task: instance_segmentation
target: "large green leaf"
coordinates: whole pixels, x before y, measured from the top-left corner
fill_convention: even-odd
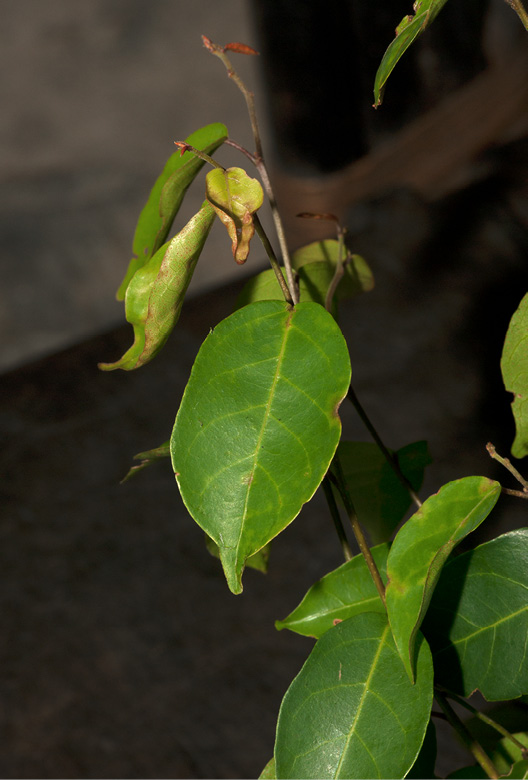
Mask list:
[[[246,561],[246,567],[254,569],[263,573],[267,573],[268,569],[268,565],[271,547],[271,544],[268,544],[251,556],[248,557]],[[206,547],[209,553],[215,558],[220,559],[220,551],[213,539],[206,534],[205,539]]]
[[[528,454],[528,295],[526,293],[510,322],[505,341],[501,361],[501,367],[503,379],[506,389],[514,394],[512,409],[516,426],[516,435],[511,450],[514,457],[521,458]]]
[[[429,722],[424,740],[419,754],[409,773],[405,776],[410,780],[421,780],[424,778],[435,778],[435,767],[437,756],[437,746],[436,729],[432,718]]]
[[[366,261],[359,255],[351,253],[349,261],[345,264],[345,273],[336,290],[336,297],[338,301],[352,298],[361,292],[371,290],[374,286],[374,277]],[[294,268],[298,270],[310,264],[323,263],[330,268],[332,272],[327,272],[330,282],[334,274],[339,258],[339,242],[333,238],[314,242],[308,245],[301,247],[292,253],[291,261]]]
[[[501,536],[457,557],[446,565],[435,592],[423,628],[434,653],[437,682],[457,693],[468,697],[476,688],[490,701],[514,699],[528,692],[528,529],[524,528]]]
[[[191,152],[185,152],[182,156],[179,151],[172,154],[167,161],[162,172],[156,181],[147,201],[139,217],[133,241],[134,256],[131,260],[124,279],[117,293],[118,300],[123,300],[129,283],[133,276],[164,243],[188,188],[205,163]],[[227,128],[222,123],[213,123],[202,128],[190,135],[185,142],[202,151],[211,154],[226,140],[228,133]]]
[[[405,776],[419,753],[430,717],[433,691],[433,671],[431,655],[427,643],[420,637],[417,665],[416,685],[411,684],[400,661],[386,616],[372,613],[362,613],[338,624],[324,634],[316,644],[301,671],[293,681],[284,698],[279,713],[275,751],[277,778],[400,778]]]
[[[243,169],[236,167],[226,169],[216,168],[210,171],[206,177],[206,195],[226,229],[231,240],[233,256],[237,263],[242,264],[246,261],[250,247],[250,243],[255,231],[253,215],[263,204],[263,190],[258,180],[250,177]]]
[[[385,609],[362,555],[356,556],[325,576],[310,588],[299,605],[283,621],[276,621],[275,625],[278,630],[286,628],[302,635],[319,638],[338,621],[346,619],[362,612],[378,612],[384,614]],[[386,543],[370,549],[384,582],[386,581],[386,563],[389,547]]]
[[[371,442],[355,442],[341,441],[338,448],[338,454],[348,489],[358,515],[358,519],[368,532],[374,544],[389,540],[411,505],[412,500],[408,490],[403,486],[377,445]],[[397,460],[401,470],[416,492],[420,489],[423,480],[425,468],[431,461],[426,442],[420,441],[408,445],[393,453]]]
[[[414,638],[424,616],[443,566],[452,549],[468,534],[480,525],[492,510],[500,494],[501,488],[499,483],[483,477],[466,477],[443,486],[438,493],[427,499],[419,510],[405,523],[396,536],[389,553],[387,564],[388,585],[386,591],[387,610],[395,641],[408,674],[412,680]]]
[[[133,370],[149,362],[162,348],[178,320],[182,309],[184,298],[200,255],[215,218],[215,210],[205,200],[201,209],[173,239],[158,250],[134,275],[127,288],[125,299],[126,318],[134,327],[134,342],[127,352],[115,363],[99,363],[101,370]]]
[[[261,301],[241,309],[219,324],[207,338],[198,353],[176,420],[171,442],[172,462],[182,497],[191,515],[218,546],[229,587],[237,594],[242,590],[241,577],[246,558],[258,551],[290,523],[317,489],[335,452],[341,431],[338,408],[348,389],[351,371],[346,343],[332,316],[316,303],[300,303],[293,309],[283,302]]]
[[[416,0],[413,7],[414,15],[405,16],[396,29],[396,37],[385,52],[376,74],[374,87],[375,107],[379,106],[382,102],[385,85],[396,64],[405,52],[431,23],[448,0]]]

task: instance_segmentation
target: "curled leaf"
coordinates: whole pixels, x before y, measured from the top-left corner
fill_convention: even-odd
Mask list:
[[[206,179],[206,196],[227,230],[232,243],[233,256],[237,263],[242,264],[246,261],[249,252],[251,239],[255,231],[253,216],[263,203],[263,190],[258,180],[252,178],[241,168],[234,167],[226,169],[216,168],[208,172]]]
[[[116,363],[102,363],[98,366],[103,370],[113,370],[119,368],[126,370],[136,369],[150,361],[162,348],[179,318],[185,294],[190,282],[200,254],[214,220],[215,212],[208,202],[204,201],[201,209],[172,240],[160,248],[150,260],[135,273],[127,288],[125,300],[126,319],[134,326],[134,344]]]
[[[385,52],[375,77],[374,92],[375,102],[373,107],[378,107],[382,102],[385,85],[398,61],[412,44],[432,22],[448,0],[416,0],[413,7],[415,13],[404,17],[396,29],[396,36]]]
[[[147,201],[139,216],[133,242],[134,256],[131,260],[124,279],[119,288],[116,296],[119,301],[124,299],[127,287],[137,270],[145,265],[149,260],[165,242],[172,224],[188,188],[205,162],[190,152],[183,154],[178,151],[172,154],[167,161],[162,172],[156,181]],[[193,133],[184,142],[209,154],[213,153],[226,139],[228,134],[227,128],[221,123],[214,123],[204,127]]]

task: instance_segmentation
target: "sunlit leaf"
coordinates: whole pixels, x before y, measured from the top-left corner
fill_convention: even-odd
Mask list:
[[[276,780],[277,777],[275,767],[275,761],[274,756],[266,765],[263,770],[259,777],[259,780]]]
[[[252,178],[241,168],[233,167],[225,170],[218,168],[209,171],[206,177],[206,195],[226,229],[231,240],[233,256],[237,263],[242,264],[246,261],[249,252],[251,239],[255,231],[253,215],[263,204],[263,190],[258,180]]]
[[[277,778],[402,778],[409,771],[419,753],[430,717],[433,691],[433,668],[429,648],[421,635],[418,644],[416,684],[412,684],[404,671],[385,615],[370,613],[362,613],[336,625],[319,639],[306,662],[286,693],[280,709],[275,750]]]
[[[416,0],[413,7],[414,16],[410,15],[404,17],[396,29],[396,37],[386,50],[376,74],[374,87],[375,107],[381,104],[386,82],[400,58],[431,23],[448,0]]]
[[[137,464],[132,466],[121,481],[123,483],[127,481],[136,474],[147,467],[164,459],[170,458],[169,440],[158,447],[150,450],[139,453],[134,456],[134,460],[141,461]]]
[[[336,297],[338,301],[352,298],[362,292],[370,291],[374,286],[374,277],[366,261],[360,255],[352,254],[345,266],[345,273],[336,290]],[[310,264],[323,263],[331,268],[331,273],[327,272],[330,282],[332,278],[339,259],[339,242],[333,238],[314,242],[298,249],[292,253],[291,261],[294,268],[298,270]],[[325,294],[328,287],[326,284]]]
[[[422,506],[402,527],[396,536],[389,553],[387,564],[388,585],[386,591],[387,610],[395,641],[408,674],[412,680],[414,638],[424,616],[444,564],[455,545],[481,524],[491,511],[500,495],[501,487],[499,483],[483,477],[468,477],[443,485],[438,493],[426,500]]]
[[[268,569],[268,565],[271,547],[271,544],[267,544],[260,550],[246,559],[246,567],[252,568],[263,573],[267,573]],[[206,548],[213,557],[220,559],[220,552],[217,544],[206,534],[205,536]]]
[[[276,621],[275,625],[278,630],[286,628],[302,635],[319,638],[337,622],[346,619],[362,612],[378,612],[384,614],[385,609],[362,555],[357,555],[352,559],[326,575],[310,588],[299,605],[283,620]],[[389,547],[386,543],[370,549],[384,582],[386,582],[386,563]]]
[[[505,341],[501,361],[502,375],[506,390],[514,394],[512,409],[516,426],[516,435],[511,450],[513,457],[522,458],[528,454],[528,295],[526,293],[510,322]]]
[[[169,157],[161,174],[156,181],[147,201],[139,217],[133,241],[133,251],[135,256],[131,259],[126,275],[117,292],[117,300],[123,300],[129,283],[133,276],[164,243],[188,188],[205,163],[190,151],[181,155],[178,150]],[[211,154],[226,140],[228,133],[227,128],[222,123],[214,123],[204,127],[190,135],[185,141],[201,151]]]
[[[374,544],[389,540],[398,525],[404,517],[412,502],[409,492],[401,483],[377,445],[371,442],[355,442],[341,441],[338,448],[338,454],[347,486],[360,522],[367,530],[371,539]],[[426,442],[420,441],[408,445],[393,453],[403,474],[409,481],[415,491],[419,490],[423,481],[425,468],[431,461]]]
[[[162,348],[178,320],[181,312],[185,295],[203,247],[215,218],[215,212],[208,202],[204,201],[201,209],[173,239],[165,245],[141,268],[137,271],[128,286],[125,298],[126,319],[134,326],[134,343],[121,359],[113,363],[99,363],[101,370],[114,370],[120,368],[126,370],[136,369],[150,361]]]
[[[446,565],[435,592],[423,628],[434,654],[437,682],[458,694],[468,696],[477,689],[490,701],[514,699],[528,692],[528,529],[520,529],[501,536],[455,558]]]
[[[219,324],[207,338],[198,353],[176,420],[171,442],[172,462],[183,500],[194,519],[219,546],[222,563],[230,589],[237,594],[242,591],[241,577],[246,559],[264,546],[291,522],[318,487],[335,452],[340,435],[341,426],[337,410],[348,389],[351,370],[346,343],[332,316],[316,303],[300,303],[293,309],[283,302],[261,301],[242,308]]]

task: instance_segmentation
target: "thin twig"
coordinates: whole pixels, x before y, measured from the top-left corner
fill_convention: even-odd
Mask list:
[[[528,759],[528,747],[522,743],[512,734],[500,724],[488,716],[477,709],[463,698],[452,692],[442,686],[437,686],[437,690],[439,690],[448,698],[452,699],[472,713],[480,720],[493,728],[504,737],[511,741],[521,752],[524,759]]]
[[[523,24],[526,30],[528,30],[528,13],[524,7],[521,0],[506,0],[507,4],[516,12]]]
[[[202,151],[185,142],[175,141],[174,143],[180,150],[182,155],[186,152],[192,153],[204,161],[208,163],[213,167],[218,169],[225,170],[222,166],[209,155]]]
[[[255,154],[251,157],[260,174],[263,186],[269,201],[280,247],[288,285],[290,289],[291,298],[296,305],[299,301],[299,295],[294,275],[284,229],[266,166],[264,161],[261,137],[258,124],[253,93],[248,89],[233,67],[226,53],[226,48],[213,43],[206,36],[202,36],[203,43],[209,51],[220,59],[226,68],[228,76],[232,79],[243,95],[246,103],[250,120],[255,147]]]
[[[513,475],[523,488],[523,492],[528,493],[528,482],[512,464],[508,458],[503,458],[498,454],[494,445],[491,442],[487,442],[486,448],[490,456],[502,465]]]
[[[338,244],[338,256],[335,271],[332,279],[327,291],[325,301],[325,307],[328,312],[331,312],[333,299],[336,290],[344,274],[344,231],[339,224],[337,224]]]
[[[257,234],[261,240],[268,256],[270,262],[286,301],[289,305],[293,306],[293,301],[287,284],[283,276],[280,266],[276,257],[272,246],[256,213],[253,216],[253,220]]]
[[[353,556],[341,519],[333,490],[328,475],[326,475],[322,481],[322,485],[325,496],[339,540],[343,553],[346,562],[351,560]]]
[[[451,706],[445,697],[439,691],[435,691],[435,697],[450,724],[461,738],[463,742],[486,773],[488,777],[493,779],[498,780],[499,774],[496,768],[479,743],[473,736]]]
[[[352,403],[376,443],[402,485],[408,492],[416,506],[420,508],[422,503],[411,484],[402,471],[397,460],[384,444],[367,414],[361,404],[352,386],[350,384],[347,396]]]
[[[354,505],[348,489],[338,454],[336,453],[333,462],[336,484],[345,505],[356,541],[363,556],[383,604],[386,608],[385,588],[381,576],[368,545],[362,529],[359,523]],[[332,479],[332,473],[330,472],[330,479]]]

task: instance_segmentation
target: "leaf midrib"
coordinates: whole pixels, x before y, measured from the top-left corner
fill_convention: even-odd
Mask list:
[[[260,430],[255,449],[255,453],[248,483],[241,520],[239,534],[236,546],[237,560],[241,541],[247,517],[247,512],[255,471],[262,442],[271,411],[272,404],[276,387],[279,379],[289,333],[294,312],[290,311],[284,325],[285,331],[282,345],[278,356],[276,369],[273,379],[267,404],[264,413],[262,425]]]

